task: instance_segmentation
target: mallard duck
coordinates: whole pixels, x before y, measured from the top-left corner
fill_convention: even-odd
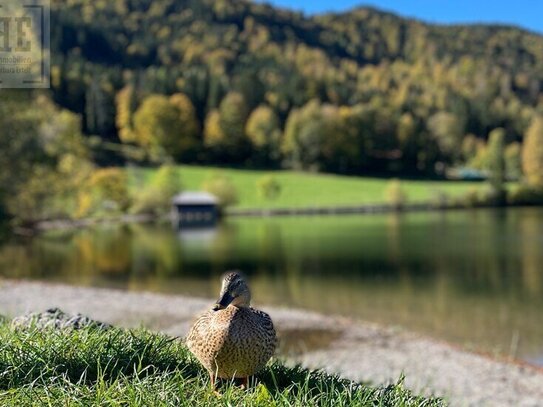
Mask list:
[[[248,378],[264,367],[274,353],[276,345],[276,333],[270,316],[266,313],[250,306],[251,296],[249,287],[239,272],[228,272],[223,278],[219,299],[212,309],[207,311],[198,318],[190,330],[186,341],[188,348],[206,369],[209,373],[212,387],[215,388],[216,378],[242,378],[242,386],[247,387]]]

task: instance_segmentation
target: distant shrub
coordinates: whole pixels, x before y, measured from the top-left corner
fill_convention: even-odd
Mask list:
[[[202,189],[214,195],[218,199],[220,206],[224,208],[232,205],[236,204],[238,200],[236,188],[229,178],[221,174],[213,172],[202,184]]]
[[[91,176],[89,182],[89,186],[97,191],[103,200],[112,202],[118,206],[122,210],[127,209],[130,204],[130,198],[127,185],[127,177],[125,171],[119,168],[105,168],[101,169],[95,170]]]
[[[504,188],[500,189],[496,189],[494,185],[490,184],[489,186],[484,188],[479,191],[479,206],[503,206],[506,202],[506,191]]]
[[[472,187],[462,196],[457,199],[456,202],[458,205],[463,206],[469,208],[489,206],[499,206],[504,203],[503,198],[503,191],[497,191],[493,186],[489,185],[487,187],[483,188]]]
[[[45,166],[35,166],[32,170],[32,174],[26,183],[20,185],[15,194],[6,201],[7,209],[19,222],[26,223],[49,219],[67,219],[76,217],[79,210],[78,198],[81,193],[86,190],[93,168],[92,164],[86,160],[71,154],[64,154],[59,158],[56,168]]]
[[[543,204],[543,187],[539,187],[531,186],[526,184],[522,184],[512,189],[508,194],[507,199],[507,203],[514,205],[538,205]]]
[[[475,207],[479,205],[479,192],[477,188],[473,187],[468,190],[464,194],[460,200],[463,206],[468,207]]]
[[[179,175],[178,169],[174,165],[166,164],[160,167],[155,176],[151,185],[155,188],[165,197],[169,200],[182,189],[182,185],[181,178]]]
[[[90,189],[86,188],[80,191],[77,197],[77,208],[74,215],[75,218],[82,218],[88,216],[93,211],[96,206],[97,199]]]
[[[281,186],[277,179],[272,175],[265,175],[257,180],[256,185],[259,197],[269,200],[273,200],[279,197],[281,193]]]
[[[168,212],[170,208],[173,196],[182,191],[182,183],[179,175],[178,170],[174,165],[166,164],[161,166],[153,177],[149,184],[142,189],[137,191],[134,197],[134,204],[131,212],[139,214],[145,213],[152,214],[163,214]]]
[[[63,203],[57,193],[62,187],[62,179],[55,171],[43,166],[35,166],[32,170],[32,177],[25,183],[21,187],[12,198],[7,200],[8,210],[17,220],[23,223],[32,223],[39,220],[50,219],[68,218],[70,210],[67,205],[64,209],[60,203]]]
[[[131,200],[127,184],[127,177],[125,171],[119,168],[105,168],[93,170],[84,186],[83,185],[78,195],[76,217],[83,217],[103,214],[109,212],[123,212],[131,205]]]
[[[431,202],[432,206],[436,208],[445,208],[449,207],[452,203],[450,196],[447,193],[440,189],[436,189],[432,191]]]
[[[391,205],[397,209],[401,209],[408,201],[408,196],[403,187],[399,179],[392,179],[387,185],[384,192],[384,198],[387,203]]]

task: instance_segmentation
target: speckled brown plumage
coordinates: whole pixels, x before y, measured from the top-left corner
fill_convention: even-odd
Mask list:
[[[250,294],[244,281],[238,273],[230,273],[225,276],[221,293],[221,298],[216,308],[220,306],[226,294],[226,302],[230,302],[225,308],[207,311],[196,320],[187,337],[187,345],[189,349],[209,372],[212,377],[229,378],[244,378],[252,375],[264,367],[275,351],[276,341],[276,335],[270,315],[249,306]]]

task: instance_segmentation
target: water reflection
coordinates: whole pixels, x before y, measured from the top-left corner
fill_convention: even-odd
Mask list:
[[[395,324],[487,351],[516,354],[528,360],[541,362],[543,357],[543,279],[541,267],[543,256],[543,209],[522,209],[419,213],[400,215],[252,219],[230,219],[216,229],[176,233],[169,225],[121,225],[66,232],[52,232],[37,238],[9,240],[0,247],[0,270],[4,276],[60,280],[70,283],[172,292],[214,297],[218,289],[219,277],[226,269],[240,269],[250,276],[257,302],[308,308],[324,312],[348,315],[388,324]]]

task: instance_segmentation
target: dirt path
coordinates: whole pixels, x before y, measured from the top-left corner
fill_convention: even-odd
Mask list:
[[[338,317],[330,317],[304,311],[264,307],[272,316],[282,339],[282,353],[290,355],[289,360],[301,362],[304,366],[325,369],[351,379],[378,384],[385,384],[397,380],[403,372],[408,387],[420,392],[445,396],[452,405],[487,406],[543,406],[543,372],[534,368],[510,363],[467,352],[447,344],[407,332],[394,330],[371,324]],[[102,321],[126,327],[143,326],[177,336],[184,336],[195,314],[211,305],[210,300],[187,297],[91,288],[21,281],[1,280],[0,285],[0,315],[15,316],[30,311],[41,311],[56,306],[67,312],[81,313]]]

